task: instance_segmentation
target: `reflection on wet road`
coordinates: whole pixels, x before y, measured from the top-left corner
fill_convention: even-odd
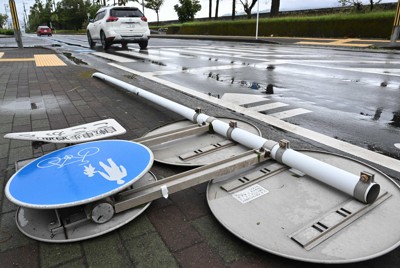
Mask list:
[[[115,61],[111,65],[151,78],[156,78],[157,82],[171,83],[240,105],[245,108],[309,129],[313,129],[335,139],[348,142],[393,158],[400,159],[400,150],[393,144],[400,143],[400,104],[400,55],[392,52],[379,53],[374,51],[354,51],[301,47],[288,47],[271,45],[218,43],[213,41],[213,45],[198,46],[168,46],[150,47],[145,53],[134,48],[110,51],[110,54],[136,59],[136,63],[127,63]]]
[[[147,50],[139,50],[137,44],[130,44],[128,51],[116,46],[105,53],[99,46],[90,51],[85,36],[57,36],[40,39],[56,42],[61,50],[67,51],[84,60],[115,67],[197,96],[280,128],[379,164],[400,171],[400,164],[392,159],[400,159],[400,54],[393,51],[365,50],[245,43],[206,41],[202,40],[152,39]],[[372,150],[379,154],[369,154]]]

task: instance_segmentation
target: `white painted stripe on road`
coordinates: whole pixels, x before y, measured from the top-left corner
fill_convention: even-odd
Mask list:
[[[299,115],[307,113],[310,113],[311,111],[306,109],[300,108],[295,108],[297,109],[292,109],[276,113],[270,114],[268,115],[275,117],[279,119],[283,119],[296,116]]]
[[[184,52],[186,54],[197,55],[214,56],[221,56],[232,57],[232,54],[227,54],[215,52],[217,51],[215,50],[200,51],[200,49],[196,48],[196,50],[182,49],[167,49],[170,51],[180,52]]]
[[[231,102],[235,104],[240,105],[248,104],[262,101],[266,101],[270,99],[260,95],[247,94],[233,93],[225,93],[222,97],[221,99],[225,100],[223,101]]]
[[[294,63],[289,63],[287,64],[295,65],[311,67],[317,68],[321,68],[337,70],[344,71],[351,71],[356,72],[367,73],[383,75],[396,76],[400,76],[400,72],[399,74],[390,73],[386,73],[385,68],[380,69],[370,68],[342,68],[330,66],[326,66],[307,64],[300,63],[292,62]],[[398,72],[396,69],[387,69],[390,70],[394,70]]]
[[[246,67],[245,65],[239,64],[231,64],[229,65],[211,66],[207,67],[191,68],[190,68],[183,70],[178,69],[174,70],[161,71],[149,72],[144,72],[148,75],[156,76],[166,75],[185,72],[186,73],[203,73],[212,71],[223,70],[236,69]]]
[[[122,63],[131,62],[136,62],[136,60],[131,59],[124,57],[119,56],[107,53],[101,52],[94,52],[90,54],[97,56],[114,61]]]
[[[150,54],[146,54],[138,52],[130,51],[116,51],[117,54],[121,54],[137,58],[144,59],[152,60],[156,61],[168,59],[169,58],[163,57],[162,57]]]
[[[260,106],[250,107],[250,109],[257,111],[265,111],[282,107],[288,106],[289,104],[279,102],[276,102],[272,103],[261,105]]]
[[[160,49],[160,54],[164,54],[168,56],[171,56],[175,58],[177,57],[184,58],[194,58],[194,56],[186,55],[182,55],[182,53],[176,52],[168,51],[164,49]]]
[[[0,52],[0,58],[2,58],[4,54],[4,52]]]
[[[263,114],[253,110],[245,108],[236,104],[222,100],[180,85],[141,72],[113,63],[108,64],[125,71],[148,79],[153,81],[194,96],[205,101],[233,110],[237,112],[261,121],[281,129],[301,136],[308,139],[318,142],[322,144],[349,154],[353,155],[395,171],[400,173],[400,161],[390,157],[376,153],[354,145],[302,127],[294,125],[272,116]]]

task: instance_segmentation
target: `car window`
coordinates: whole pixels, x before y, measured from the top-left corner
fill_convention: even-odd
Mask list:
[[[117,17],[141,17],[143,16],[142,12],[138,9],[127,9],[125,8],[121,9],[115,8],[110,10],[110,16]]]
[[[103,11],[98,13],[97,13],[94,20],[95,21],[101,20],[105,15],[105,11]]]

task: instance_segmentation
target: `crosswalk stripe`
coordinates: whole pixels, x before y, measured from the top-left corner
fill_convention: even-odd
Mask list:
[[[201,49],[196,48],[196,50],[192,50],[176,49],[168,49],[170,48],[166,49],[170,51],[180,52],[184,51],[189,54],[203,55],[208,56],[224,56],[231,57],[232,55],[231,53],[227,54],[228,53],[219,53],[215,51],[217,50],[210,48],[205,50],[203,49],[199,50]]]
[[[136,60],[111,54],[102,52],[94,52],[91,54],[107,59],[112,60],[116,62],[124,63],[129,62],[136,62]]]
[[[258,106],[253,107],[249,108],[256,111],[263,111],[270,110],[282,107],[288,106],[289,104],[278,102],[273,102],[275,103],[271,103]]]
[[[296,116],[299,115],[307,113],[310,113],[311,111],[301,108],[295,108],[297,109],[286,110],[286,111],[270,114],[269,115],[279,119],[283,119]]]
[[[119,54],[136,57],[136,58],[152,60],[156,61],[161,60],[165,60],[169,58],[167,57],[163,57],[152,55],[150,53],[150,55],[138,52],[130,51],[118,51],[115,53]]]
[[[229,102],[239,105],[249,104],[251,103],[269,100],[270,99],[263,97],[265,96],[257,95],[246,94],[234,93],[225,93],[222,97],[223,100]]]

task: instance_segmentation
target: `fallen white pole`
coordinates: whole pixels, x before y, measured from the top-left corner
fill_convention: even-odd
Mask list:
[[[373,175],[366,173],[362,173],[358,176],[301,153],[289,148],[288,143],[281,143],[263,138],[210,116],[149,92],[127,83],[104,74],[94,72],[93,77],[101,79],[116,86],[120,87],[176,113],[191,121],[201,124],[205,122],[210,123],[214,131],[219,134],[245,146],[252,149],[258,149],[263,148],[269,150],[273,159],[286,165],[302,172],[324,183],[352,196],[356,199],[364,203],[373,203],[379,195],[380,187],[373,179]]]

